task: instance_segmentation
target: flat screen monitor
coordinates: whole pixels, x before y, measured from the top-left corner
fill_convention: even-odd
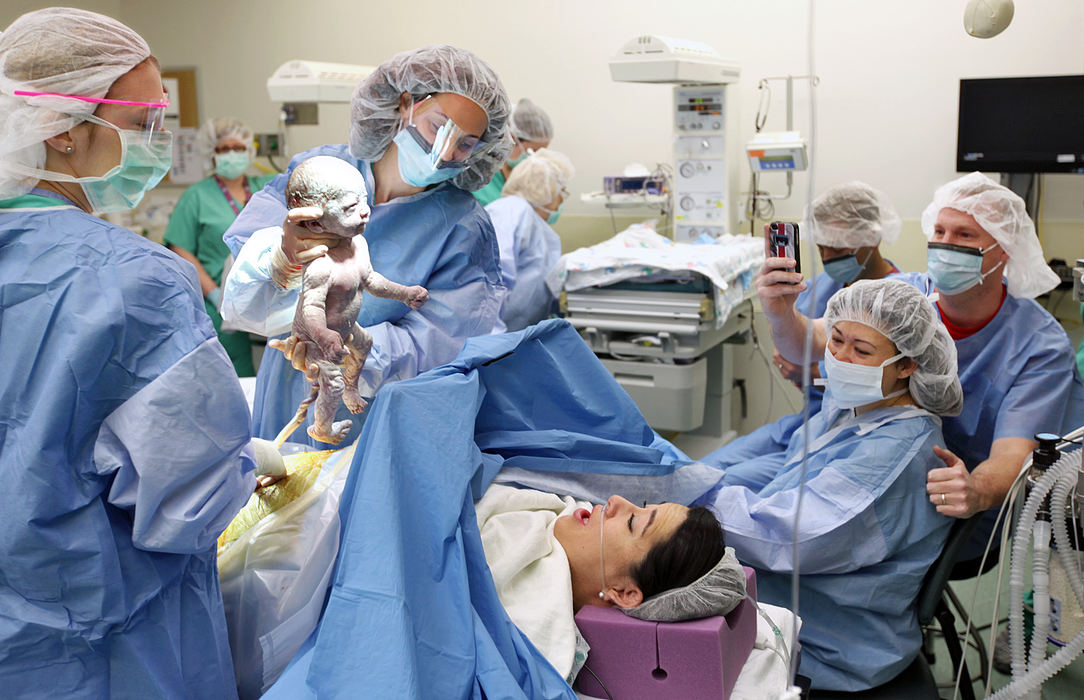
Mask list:
[[[1054,76],[960,80],[957,150],[957,171],[1016,172],[1084,173],[1084,75]]]

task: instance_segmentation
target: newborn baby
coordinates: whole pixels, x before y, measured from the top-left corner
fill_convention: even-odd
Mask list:
[[[313,393],[301,406],[293,423],[287,427],[291,431],[303,421],[308,405],[315,399],[314,423],[308,430],[309,435],[318,441],[339,444],[353,425],[349,420],[333,422],[340,398],[353,414],[361,413],[367,405],[359,393],[358,380],[372,343],[371,335],[356,322],[366,290],[375,296],[396,299],[416,310],[428,300],[428,291],[420,286],[406,286],[390,281],[373,270],[363,232],[370,214],[363,175],[345,160],[330,156],[317,156],[304,161],[294,169],[286,188],[286,201],[289,208],[318,207],[323,213],[321,217],[301,224],[313,232],[336,237],[325,255],[306,264],[302,273],[302,284],[290,338],[284,341],[271,341],[270,345],[283,351],[289,359],[301,349],[305,354],[305,374],[314,384]]]

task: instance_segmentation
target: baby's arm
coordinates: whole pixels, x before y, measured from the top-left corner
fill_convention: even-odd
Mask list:
[[[326,256],[309,263],[304,272],[302,289],[299,308],[294,324],[294,332],[316,344],[327,361],[339,362],[344,351],[343,338],[339,333],[328,328],[326,305],[330,283],[335,263]]]
[[[420,308],[429,298],[428,291],[423,287],[417,285],[407,286],[391,281],[373,269],[371,264],[366,241],[359,236],[353,239],[355,247],[355,259],[358,263],[364,288],[373,295],[378,297],[396,299],[415,309]]]

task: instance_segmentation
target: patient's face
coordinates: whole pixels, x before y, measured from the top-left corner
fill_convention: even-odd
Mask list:
[[[630,572],[631,567],[641,562],[654,545],[670,538],[688,515],[688,507],[672,503],[656,504],[638,507],[618,495],[609,498],[604,517],[602,505],[596,506],[590,511],[582,509],[556,520],[554,533],[569,558],[574,587],[579,580],[597,588],[601,587],[600,530],[605,553],[606,583],[608,587],[615,585]]]

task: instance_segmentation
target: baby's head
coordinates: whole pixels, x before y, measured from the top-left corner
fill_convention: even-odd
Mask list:
[[[363,176],[353,165],[339,158],[331,156],[315,156],[304,161],[293,170],[286,189],[286,201],[289,208],[312,206],[320,207],[325,214],[318,220],[305,222],[305,226],[314,232],[329,233],[347,238],[361,234],[369,218],[370,210],[367,204],[367,192]]]

